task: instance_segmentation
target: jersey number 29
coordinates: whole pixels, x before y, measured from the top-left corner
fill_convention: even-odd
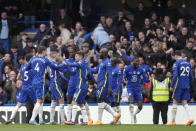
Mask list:
[[[185,67],[183,66],[179,69],[182,71],[180,75],[181,76],[189,76],[190,68],[191,67]]]

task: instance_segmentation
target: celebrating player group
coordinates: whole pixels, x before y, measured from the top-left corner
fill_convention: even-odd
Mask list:
[[[129,60],[130,64],[124,68],[124,63],[115,57],[108,59],[108,50],[105,48],[101,48],[99,56],[99,65],[95,68],[90,68],[84,57],[84,53],[80,51],[75,53],[70,53],[68,59],[63,60],[62,64],[57,64],[60,60],[60,54],[55,51],[51,51],[51,58],[45,58],[46,54],[46,48],[41,46],[37,48],[37,55],[33,56],[30,54],[26,55],[25,64],[20,69],[17,79],[21,79],[23,83],[20,98],[9,119],[5,124],[12,123],[18,110],[23,105],[21,104],[30,100],[35,104],[29,124],[35,125],[52,124],[59,124],[54,121],[56,103],[59,103],[60,125],[74,125],[77,113],[77,104],[80,107],[83,121],[80,125],[102,125],[103,110],[108,111],[113,117],[113,121],[111,122],[113,125],[120,124],[121,111],[120,108],[120,103],[122,91],[122,85],[126,83],[126,87],[130,103],[129,107],[131,120],[130,123],[135,124],[137,123],[137,115],[142,109],[143,98],[141,85],[148,83],[151,76],[152,71],[148,65],[139,65],[139,58],[135,57]],[[189,117],[189,119],[186,125],[190,125],[194,122],[187,102],[190,98],[189,90],[192,77],[191,65],[181,57],[181,52],[176,50],[175,55],[176,61],[173,66],[173,77],[170,89],[173,94],[172,121],[166,125],[175,125],[175,118],[177,110],[177,104],[181,101]],[[98,119],[93,123],[88,105],[85,100],[88,88],[87,84],[88,76],[98,73],[97,88],[96,94],[98,105]],[[46,73],[50,74],[51,103],[50,112],[50,123],[45,123],[43,119],[43,104],[44,102]],[[61,88],[60,79],[63,79],[69,82],[67,90],[67,102],[66,119],[65,121],[64,96]],[[71,79],[67,80],[62,74],[65,73],[69,73]],[[106,103],[109,96],[110,98],[110,105]],[[39,123],[34,119],[39,115]],[[134,111],[134,103],[137,102],[137,106]]]

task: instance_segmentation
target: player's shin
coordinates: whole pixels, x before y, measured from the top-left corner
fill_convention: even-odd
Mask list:
[[[75,120],[77,113],[77,105],[73,105],[72,114],[72,122],[75,122]]]
[[[105,103],[105,110],[106,110],[111,114],[112,114],[114,118],[117,114],[111,107],[110,105],[109,107],[109,105]]]
[[[188,104],[186,104],[182,107],[184,107],[187,114],[189,118],[189,119],[193,119],[190,108],[189,108]]]
[[[15,106],[14,110],[13,110],[11,115],[10,120],[14,119],[16,114],[18,111],[20,107],[18,106],[19,105]]]
[[[98,103],[98,121],[101,122],[102,120],[103,113],[105,105],[105,103],[103,101],[102,103]]]
[[[31,121],[35,121],[35,119],[37,116],[39,112],[40,105],[41,104],[37,102],[34,107],[31,119]]]
[[[65,117],[64,104],[60,104],[59,110],[61,121],[61,123],[64,123],[65,121]]]
[[[83,118],[83,122],[86,123],[87,123],[87,118],[88,120],[87,113],[85,106],[84,106],[82,107],[81,108],[81,113]]]
[[[57,102],[52,101],[50,109],[50,122],[54,122],[55,111],[56,103]]]
[[[71,121],[72,109],[73,108],[72,104],[68,104],[67,109],[67,121]]]
[[[90,109],[89,108],[88,103],[85,103],[86,112],[87,112],[88,119],[91,119]]]
[[[40,106],[39,111],[39,121],[43,121],[43,102]]]
[[[130,104],[129,108],[130,112],[131,119],[131,123],[134,123],[134,104]]]
[[[171,114],[172,118],[172,122],[175,122],[175,119],[177,111],[177,104],[173,104],[172,111],[171,109],[172,116]]]

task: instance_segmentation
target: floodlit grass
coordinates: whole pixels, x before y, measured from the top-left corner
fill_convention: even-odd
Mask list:
[[[78,125],[70,126],[52,125],[44,125],[36,126],[25,124],[21,124],[23,125],[17,124],[5,125],[1,124],[0,127],[0,131],[196,131],[196,125],[190,126],[191,127],[187,127],[183,125],[172,126],[160,125],[117,125],[115,126],[111,125],[93,126],[76,126]]]

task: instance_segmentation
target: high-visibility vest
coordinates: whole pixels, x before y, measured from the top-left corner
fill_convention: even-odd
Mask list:
[[[169,78],[166,78],[164,81],[160,82],[154,79],[152,79],[153,88],[152,97],[153,101],[158,102],[165,102],[169,100]]]

